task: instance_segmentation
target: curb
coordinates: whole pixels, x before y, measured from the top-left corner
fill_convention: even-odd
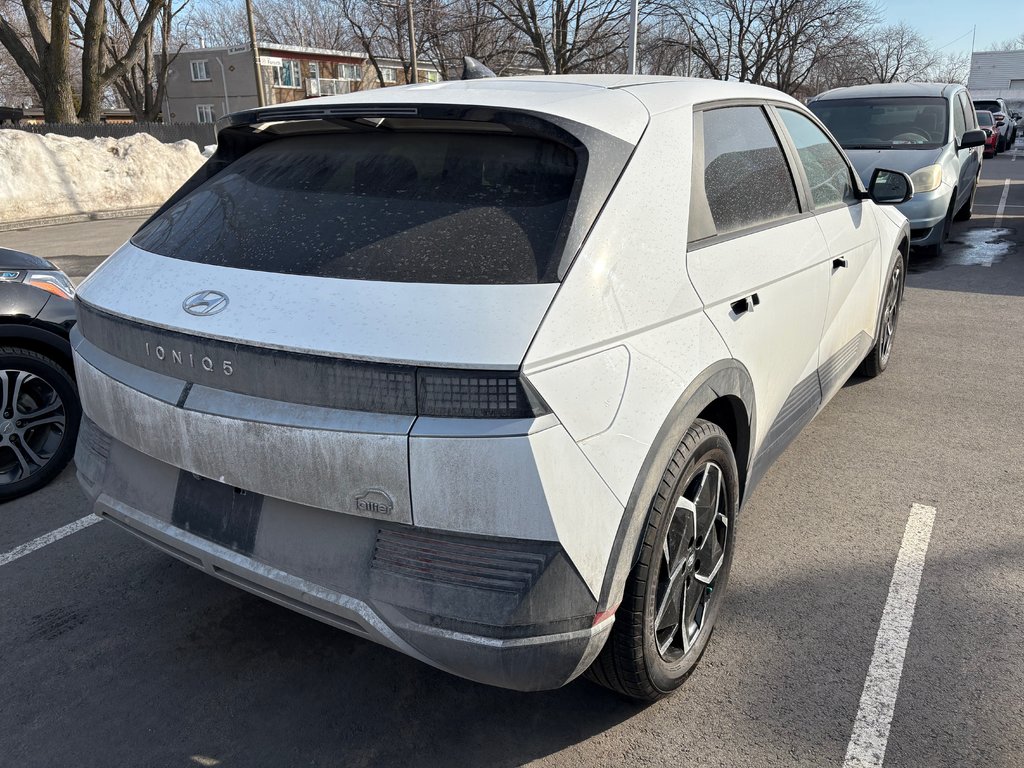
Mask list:
[[[7,222],[0,222],[0,232],[64,224],[92,221],[147,216],[156,211],[159,206],[147,206],[149,207],[132,208],[84,213],[79,213],[50,217],[44,217]]]

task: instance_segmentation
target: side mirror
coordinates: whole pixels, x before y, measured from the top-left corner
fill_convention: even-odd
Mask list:
[[[868,189],[870,197],[878,205],[895,205],[903,203],[911,199],[914,193],[913,184],[909,176],[902,172],[878,168],[873,172]]]
[[[959,148],[962,149],[984,146],[986,137],[984,131],[980,130],[969,130],[965,132],[958,143]]]

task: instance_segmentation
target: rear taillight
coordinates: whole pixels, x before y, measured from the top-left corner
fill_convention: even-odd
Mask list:
[[[420,368],[416,372],[417,386],[416,398],[418,415],[424,416],[476,418],[531,418],[551,412],[539,396],[516,372],[472,371]]]
[[[995,121],[997,125],[1003,123],[1005,119],[1005,117],[998,114],[994,116]]]

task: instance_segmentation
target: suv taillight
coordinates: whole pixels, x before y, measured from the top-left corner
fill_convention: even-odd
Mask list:
[[[417,413],[421,416],[476,418],[532,418],[551,412],[536,392],[515,372],[483,371],[471,371],[421,368],[416,371],[416,391]]]

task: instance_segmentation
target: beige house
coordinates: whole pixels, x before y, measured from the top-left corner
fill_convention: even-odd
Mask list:
[[[213,123],[223,115],[258,106],[256,82],[250,45],[245,46],[183,49],[176,57],[168,70],[163,116],[165,122]],[[278,104],[313,97],[342,94],[380,86],[377,72],[364,53],[272,44],[267,43],[259,47],[265,104]],[[401,60],[377,57],[385,85],[405,83]],[[441,76],[435,67],[421,62],[418,68],[419,81],[437,82]]]

